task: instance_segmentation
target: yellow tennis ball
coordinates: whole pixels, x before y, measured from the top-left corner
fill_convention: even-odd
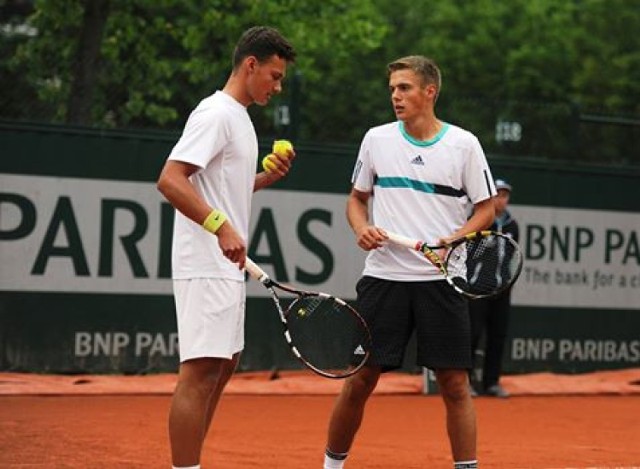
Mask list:
[[[280,156],[289,156],[289,151],[293,151],[293,146],[291,142],[287,140],[275,140],[273,144],[272,152]]]
[[[271,157],[275,157],[275,155],[270,154],[266,156],[265,156],[262,161],[262,166],[264,170],[268,173],[270,173],[276,169],[277,165],[272,161]]]
[[[306,316],[307,312],[305,308],[299,308],[297,314],[301,317],[302,317]]]

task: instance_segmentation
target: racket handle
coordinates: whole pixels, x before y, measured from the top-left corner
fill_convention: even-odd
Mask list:
[[[385,230],[390,241],[395,244],[419,251],[421,250],[422,242],[417,240],[411,239],[402,235],[390,232]]]
[[[255,279],[262,282],[263,279],[268,277],[266,273],[256,264],[248,257],[246,257],[245,262],[245,268],[248,273]]]

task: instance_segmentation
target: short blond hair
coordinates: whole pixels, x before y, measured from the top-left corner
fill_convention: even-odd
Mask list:
[[[395,71],[407,69],[414,71],[421,79],[423,85],[432,84],[436,86],[436,100],[440,92],[442,79],[440,70],[437,64],[432,59],[419,55],[413,55],[400,58],[388,64],[387,69],[389,75]]]

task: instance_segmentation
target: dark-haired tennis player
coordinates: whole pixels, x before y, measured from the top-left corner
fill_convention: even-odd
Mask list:
[[[272,160],[277,169],[269,173],[256,173],[258,142],[247,108],[254,103],[265,106],[272,96],[280,92],[288,63],[295,59],[295,50],[277,30],[267,27],[255,27],[246,31],[239,40],[233,54],[233,69],[223,89],[202,100],[189,116],[182,135],[170,154],[158,180],[158,188],[176,210],[172,252],[172,272],[179,339],[180,368],[169,416],[169,434],[174,468],[199,468],[202,445],[223,389],[234,371],[244,344],[245,290],[243,267],[245,261],[252,193],[275,182],[288,172],[291,160],[285,156]]]
[[[347,217],[361,248],[369,251],[362,277],[357,284],[357,307],[370,326],[373,342],[373,353],[367,365],[344,383],[330,419],[324,465],[325,469],[342,469],[363,418],[366,402],[376,386],[381,373],[401,367],[406,347],[413,330],[417,332],[417,364],[434,370],[446,410],[446,424],[455,469],[476,468],[476,419],[468,378],[468,370],[471,366],[470,327],[466,300],[447,284],[436,267],[430,266],[419,253],[386,243],[385,229],[431,243],[450,239],[488,227],[493,222],[495,186],[484,153],[477,138],[467,131],[438,119],[435,114],[435,105],[441,86],[440,70],[433,61],[421,56],[408,56],[388,64],[389,85],[391,100],[397,121],[369,129],[363,139],[352,177],[353,187],[347,202]],[[372,203],[372,221],[368,217],[370,199]],[[475,214],[469,217],[471,203]]]

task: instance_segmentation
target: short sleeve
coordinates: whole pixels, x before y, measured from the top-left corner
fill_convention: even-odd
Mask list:
[[[465,164],[464,181],[464,186],[468,196],[472,203],[475,204],[494,196],[497,194],[490,169],[484,152],[479,141],[475,136],[470,136],[469,155]]]
[[[214,109],[200,109],[196,108],[190,115],[180,138],[172,150],[169,159],[186,162],[197,166],[203,168],[207,167],[213,158],[220,153],[227,142],[228,138],[225,126],[225,121],[222,114]]]
[[[354,189],[363,192],[371,192],[373,188],[374,178],[375,173],[372,165],[370,147],[371,146],[369,134],[367,133],[363,139],[360,148],[357,160],[354,167],[351,180]]]

